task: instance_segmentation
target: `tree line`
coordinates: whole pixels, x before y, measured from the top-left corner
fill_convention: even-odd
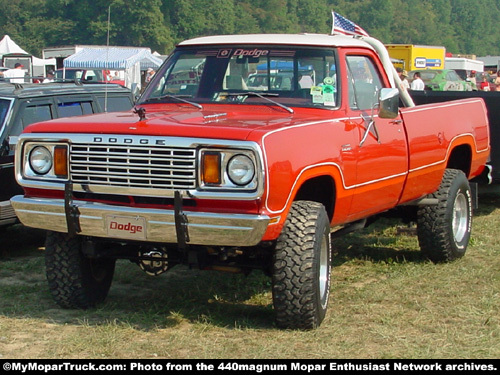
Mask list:
[[[330,33],[332,24],[331,13],[332,9],[358,24],[370,34],[385,43],[419,44],[445,46],[448,52],[481,56],[500,55],[500,44],[496,39],[500,21],[500,0],[265,0],[0,0],[0,38],[7,34],[25,50],[39,57],[43,48],[78,44],[93,45],[109,45],[148,47],[162,54],[168,54],[179,41],[198,36],[222,34],[261,33]]]

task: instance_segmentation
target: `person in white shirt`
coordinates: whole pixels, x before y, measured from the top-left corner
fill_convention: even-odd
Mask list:
[[[53,70],[49,70],[47,73],[47,77],[43,80],[43,83],[47,83],[54,82],[54,72]]]
[[[413,81],[411,83],[410,89],[413,90],[417,90],[421,91],[425,89],[425,85],[421,77],[419,72],[415,72],[414,75]]]
[[[11,83],[24,83],[25,71],[23,70],[24,66],[20,63],[16,63],[14,69],[10,69],[4,72],[4,78],[8,78],[5,80]]]
[[[407,71],[402,69],[403,68],[398,67],[396,69],[400,78],[402,87],[406,90],[410,89],[410,85],[407,79],[408,76]]]

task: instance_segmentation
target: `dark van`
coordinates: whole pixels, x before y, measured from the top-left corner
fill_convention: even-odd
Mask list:
[[[0,82],[0,226],[16,223],[17,219],[10,203],[10,198],[17,194],[21,194],[22,190],[15,180],[14,171],[14,150],[12,146],[16,137],[21,133],[26,126],[36,122],[65,117],[70,117],[96,113],[122,111],[130,110],[133,106],[133,95],[129,89],[115,84],[98,84],[86,85],[71,83],[19,84]]]

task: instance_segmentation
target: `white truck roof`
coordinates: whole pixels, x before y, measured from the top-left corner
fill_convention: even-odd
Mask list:
[[[398,88],[404,105],[410,107],[414,106],[413,101],[406,90],[401,89],[401,82],[392,64],[386,48],[381,42],[374,38],[370,37],[355,37],[338,34],[311,34],[305,33],[303,34],[255,34],[225,35],[209,36],[196,38],[184,41],[178,44],[178,46],[224,45],[257,45],[261,44],[268,45],[312,46],[319,47],[357,47],[368,48],[375,51],[380,57],[385,70],[387,73],[392,87]]]
[[[178,44],[180,46],[203,45],[234,44],[240,45],[243,44],[267,44],[303,46],[316,46],[327,47],[340,46],[363,47],[373,49],[369,44],[364,41],[357,38],[341,35],[313,34],[243,34],[239,35],[224,35],[200,37],[184,41]]]

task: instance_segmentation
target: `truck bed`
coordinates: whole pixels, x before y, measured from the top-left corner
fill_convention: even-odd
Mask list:
[[[468,98],[483,98],[486,104],[490,129],[490,145],[491,143],[490,164],[493,168],[492,173],[493,180],[496,184],[500,182],[500,92],[474,91],[467,91],[463,92],[455,91],[426,91],[410,91],[410,94],[416,105],[447,101]]]

